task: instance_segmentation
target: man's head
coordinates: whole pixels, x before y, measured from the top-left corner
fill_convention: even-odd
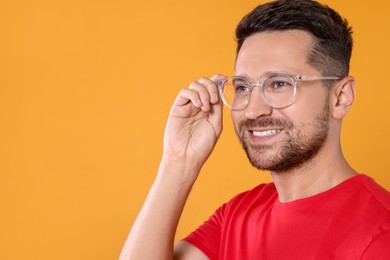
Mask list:
[[[244,109],[232,110],[232,117],[236,132],[252,164],[257,168],[277,172],[288,172],[305,165],[314,158],[322,151],[323,158],[329,158],[339,147],[341,122],[353,101],[354,93],[354,80],[348,74],[352,45],[351,31],[346,22],[334,11],[313,1],[305,0],[280,0],[260,6],[243,18],[237,28],[237,38],[238,44],[235,71],[236,76],[246,78],[253,86],[247,105]],[[298,81],[295,101],[287,107],[273,108],[266,102],[260,89],[264,78],[282,74],[293,76],[317,77],[322,76],[337,76],[339,80],[330,80]],[[270,86],[274,86],[275,93],[281,93],[283,86],[292,86],[286,82],[281,82],[278,77]],[[247,91],[247,86],[243,89],[240,85],[238,91]]]
[[[248,14],[241,20],[236,29],[237,53],[239,53],[243,43],[248,37],[256,33],[269,31],[302,30],[312,34],[315,40],[307,61],[324,75],[347,76],[349,72],[349,64],[352,51],[352,29],[348,25],[347,21],[332,9],[314,1],[308,0],[280,0],[260,5]]]

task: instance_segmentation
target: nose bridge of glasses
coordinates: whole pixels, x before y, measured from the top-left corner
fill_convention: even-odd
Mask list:
[[[268,115],[272,114],[272,107],[269,103],[263,92],[263,86],[261,81],[257,82],[254,82],[250,83],[251,87],[251,92],[249,96],[247,101],[245,113],[247,118],[255,119],[261,116]],[[257,91],[253,91],[255,87],[258,87]]]
[[[250,82],[249,85],[250,83],[251,92],[248,98],[248,103],[252,103],[251,102],[254,97],[255,96],[256,100],[253,102],[260,102],[258,101],[268,104],[268,102],[263,92],[263,81],[258,81],[256,82]],[[258,91],[255,91],[255,95],[254,95],[253,91],[255,87],[258,87]]]
[[[262,81],[252,82],[250,82],[248,81],[250,88],[250,94],[248,98],[248,103],[251,98],[252,100],[253,92],[253,91],[257,86],[258,90],[259,91],[255,91],[259,96],[260,94],[260,99],[263,99],[261,100],[266,101],[263,91],[263,86]]]
[[[256,81],[258,82],[249,82],[251,89],[256,88],[254,87],[259,87],[260,90],[262,87],[262,82],[260,81]]]

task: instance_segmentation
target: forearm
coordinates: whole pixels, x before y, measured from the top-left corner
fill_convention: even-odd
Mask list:
[[[169,165],[161,163],[157,177],[137,218],[131,230],[120,257],[121,260],[134,259],[140,260],[145,259],[172,259],[173,255],[173,247],[175,234],[179,219],[192,186],[196,178],[198,169],[185,169],[185,166],[181,167]]]
[[[192,82],[188,89],[182,89],[175,100],[170,112],[164,136],[164,152],[157,177],[139,214],[131,230],[122,252],[120,259],[152,260],[157,259],[173,259],[174,238],[179,219],[192,186],[195,181],[202,166],[212,151],[222,131],[222,104],[219,100],[217,86],[214,81],[206,78],[202,78],[197,82]]]

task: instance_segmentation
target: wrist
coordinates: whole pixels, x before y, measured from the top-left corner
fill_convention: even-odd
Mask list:
[[[202,167],[192,162],[188,162],[184,160],[177,160],[163,156],[158,171],[158,177],[168,181],[171,181],[177,185],[184,185],[191,186],[196,180],[201,168]]]

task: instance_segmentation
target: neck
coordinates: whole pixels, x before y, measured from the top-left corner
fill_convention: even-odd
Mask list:
[[[272,177],[278,192],[280,202],[285,203],[319,194],[332,188],[351,177],[355,176],[358,173],[352,169],[345,159],[341,151],[341,147],[339,145],[337,149],[333,149],[327,150],[333,152],[326,152],[326,147],[324,147],[316,156],[300,167],[287,172],[278,173],[274,172],[271,172]]]

